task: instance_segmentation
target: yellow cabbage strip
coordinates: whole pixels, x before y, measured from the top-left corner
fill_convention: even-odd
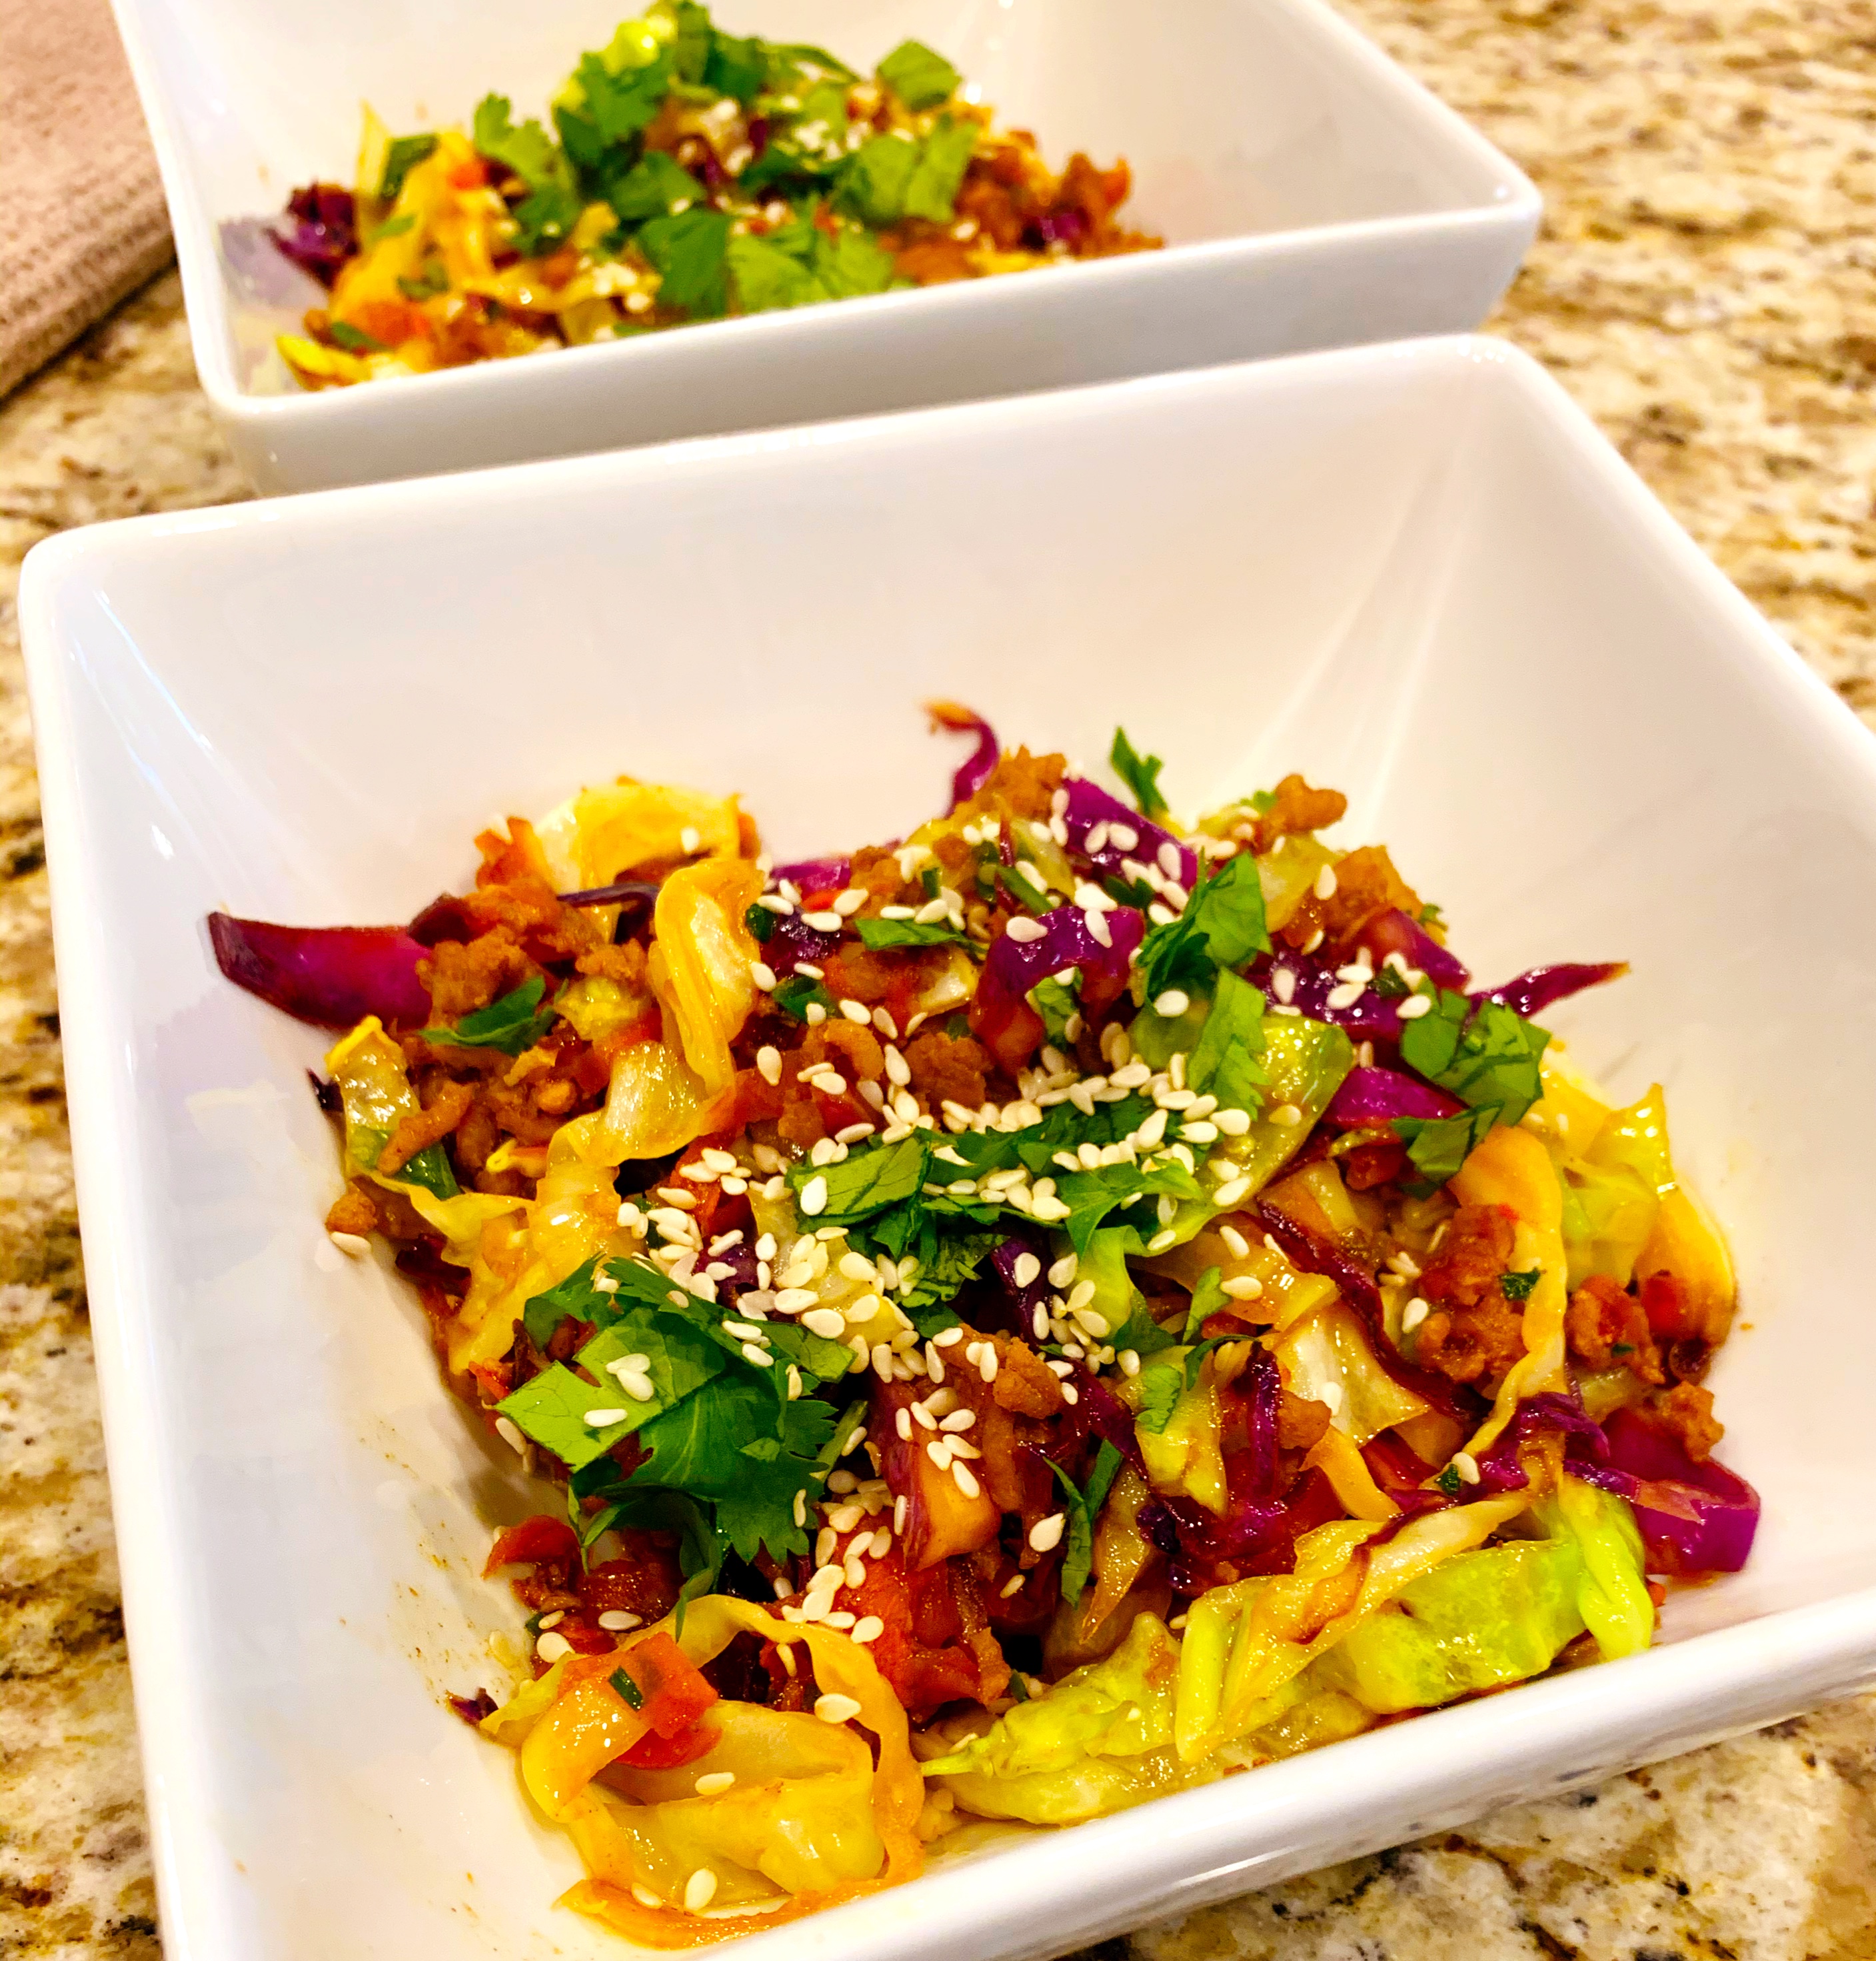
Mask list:
[[[1135,1261],[1141,1271],[1171,1280],[1195,1292],[1207,1271],[1216,1267],[1221,1283],[1237,1278],[1256,1278],[1262,1290],[1254,1299],[1233,1303],[1233,1312],[1250,1322],[1272,1322],[1285,1328],[1311,1309],[1336,1297],[1335,1283],[1324,1276],[1304,1273],[1261,1236],[1247,1242],[1244,1255],[1237,1255],[1216,1228],[1209,1225],[1187,1242],[1161,1255]]]
[[[1288,1325],[1274,1348],[1286,1385],[1297,1395],[1330,1405],[1333,1425],[1357,1445],[1426,1412],[1428,1403],[1393,1380],[1378,1363],[1360,1318],[1338,1299],[1305,1314]]]
[[[734,858],[741,847],[737,801],[684,789],[621,780],[613,784],[584,788],[543,819],[535,827],[558,890],[591,889],[630,875],[641,866],[699,856]]]
[[[1299,1538],[1294,1573],[1211,1590],[1189,1609],[1174,1740],[1182,1760],[1191,1763],[1271,1719],[1265,1705],[1314,1660],[1408,1584],[1455,1554],[1475,1548],[1528,1505],[1530,1494],[1521,1491],[1421,1515],[1369,1553],[1365,1546],[1378,1528],[1361,1521],[1333,1521]]]
[[[458,1314],[448,1330],[448,1363],[455,1373],[498,1360],[512,1344],[514,1325],[529,1299],[552,1287],[599,1253],[629,1254],[638,1245],[618,1225],[619,1201],[609,1167],[590,1165],[574,1156],[557,1159],[551,1158],[522,1216],[496,1217],[486,1223],[470,1267],[470,1283]]]
[[[923,1853],[915,1827],[924,1800],[924,1781],[910,1752],[906,1714],[865,1650],[835,1630],[811,1624],[786,1625],[751,1603],[712,1596],[690,1604],[680,1631],[674,1616],[626,1641],[610,1656],[566,1658],[483,1723],[485,1733],[519,1749],[522,1777],[534,1802],[572,1838],[589,1873],[562,1900],[646,1947],[682,1948],[772,1926],[916,1874]],[[609,1686],[623,1651],[659,1631],[671,1635],[695,1665],[705,1666],[744,1631],[782,1645],[806,1644],[821,1695],[846,1696],[858,1707],[853,1720],[877,1740],[877,1766],[865,1737],[846,1723],[731,1702],[719,1703],[702,1719],[718,1736],[708,1753],[674,1771],[637,1771],[614,1762],[644,1731],[643,1722]],[[715,1913],[705,1918],[670,1905],[700,1869],[712,1873]],[[718,1770],[733,1772],[736,1783],[715,1797],[697,1796],[696,1780]]]
[[[615,1165],[629,1160],[655,1158],[680,1150],[702,1132],[703,1114],[711,1101],[699,1078],[673,1047],[664,1041],[647,1041],[624,1048],[614,1059],[603,1119],[591,1134],[589,1148],[600,1162]]]
[[[1400,1506],[1380,1489],[1355,1442],[1332,1424],[1307,1453],[1306,1466],[1323,1470],[1345,1508],[1353,1517],[1380,1523],[1397,1515]]]
[[[1510,1421],[1520,1401],[1541,1392],[1562,1391],[1565,1385],[1566,1258],[1562,1232],[1562,1190],[1550,1155],[1537,1137],[1523,1129],[1495,1125],[1467,1158],[1450,1186],[1462,1204],[1507,1206],[1518,1219],[1513,1260],[1516,1269],[1540,1268],[1540,1277],[1527,1299],[1521,1322],[1526,1353],[1506,1373],[1492,1410],[1466,1447],[1475,1456],[1490,1447]]]
[[[736,1073],[730,1045],[747,1019],[757,995],[751,969],[760,951],[744,920],[762,889],[762,876],[750,860],[716,859],[681,869],[664,878],[655,904],[648,975],[664,1013],[666,1038],[674,1039],[707,1095],[714,1095],[728,1086]]]
[[[490,1221],[526,1209],[528,1201],[521,1197],[467,1191],[448,1200],[441,1200],[422,1186],[374,1174],[374,1182],[403,1194],[425,1223],[442,1236],[444,1242],[441,1257],[454,1264],[470,1267],[482,1242],[483,1230]]]

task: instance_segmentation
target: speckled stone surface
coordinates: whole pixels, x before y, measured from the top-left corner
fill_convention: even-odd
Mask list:
[[[1876,710],[1876,5],[1871,1],[1347,0],[1363,26],[1527,167],[1546,195],[1546,232],[1493,325],[1546,362],[1723,567],[1867,721]],[[154,1956],[157,1939],[64,1124],[46,887],[12,599],[24,551],[50,531],[107,517],[228,500],[242,489],[194,384],[176,281],[167,276],[0,410],[0,1957]],[[1876,1699],[1839,1707],[1562,1800],[1504,1812],[1464,1832],[1319,1873],[1135,1937],[1141,1961],[1876,1961]]]

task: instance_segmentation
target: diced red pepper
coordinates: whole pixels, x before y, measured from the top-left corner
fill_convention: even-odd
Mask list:
[[[718,1692],[690,1660],[670,1635],[659,1630],[623,1652],[620,1663],[644,1698],[642,1712],[651,1730],[667,1740],[680,1736],[719,1699]]]
[[[484,1568],[484,1577],[490,1577],[509,1564],[533,1564],[573,1558],[578,1552],[578,1540],[567,1521],[547,1515],[537,1515],[498,1535]]]
[[[706,1754],[718,1740],[721,1732],[716,1726],[699,1723],[668,1739],[651,1730],[616,1759],[632,1768],[645,1770],[664,1770],[679,1768]]]
[[[1645,1276],[1641,1281],[1639,1294],[1651,1332],[1664,1340],[1674,1341],[1697,1335],[1702,1331],[1699,1317],[1688,1290],[1671,1273],[1661,1271]]]

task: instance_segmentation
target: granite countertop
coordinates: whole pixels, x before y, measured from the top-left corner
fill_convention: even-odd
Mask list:
[[[1550,365],[1721,565],[1858,713],[1876,726],[1876,36],[1868,0],[1345,0],[1362,25],[1527,168],[1546,196],[1545,234],[1492,324]],[[0,1956],[155,1956],[158,1945],[66,1140],[43,860],[12,599],[24,550],[53,531],[106,518],[225,501],[244,493],[193,381],[177,281],[166,275],[0,409]],[[1564,1798],[1502,1813],[1467,1830],[1331,1869],[1135,1937],[1141,1961],[1868,1961],[1876,1954],[1876,1698],[1851,1703]]]

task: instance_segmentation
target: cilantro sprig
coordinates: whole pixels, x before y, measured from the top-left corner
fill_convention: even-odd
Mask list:
[[[1172,921],[1149,928],[1142,944],[1136,972],[1137,999],[1151,1002],[1170,987],[1191,993],[1208,992],[1218,970],[1241,967],[1256,953],[1271,949],[1256,858],[1244,852],[1228,859],[1212,875],[1202,874],[1183,911]]]
[[[1053,1460],[1047,1461],[1062,1491],[1069,1519],[1060,1580],[1061,1599],[1070,1605],[1080,1596],[1091,1573],[1094,1528],[1111,1486],[1125,1459],[1111,1441],[1102,1440],[1085,1487],[1080,1487]]]
[[[1141,757],[1133,748],[1123,728],[1116,727],[1110,754],[1110,765],[1129,789],[1142,815],[1153,821],[1164,815],[1168,807],[1158,786],[1158,777],[1164,764],[1158,756]]]
[[[462,1016],[454,1026],[435,1025],[422,1030],[424,1038],[433,1043],[459,1047],[493,1048],[516,1057],[540,1041],[551,1027],[555,1016],[552,1006],[541,1007],[546,983],[537,975],[485,1007]]]
[[[1444,988],[1421,990],[1435,1003],[1431,1012],[1403,1023],[1400,1051],[1405,1063],[1468,1105],[1464,1112],[1442,1119],[1393,1119],[1394,1131],[1408,1146],[1409,1158],[1429,1187],[1447,1183],[1495,1124],[1516,1124],[1543,1095],[1540,1059],[1551,1038],[1549,1032],[1496,1002],[1473,1000]]]

